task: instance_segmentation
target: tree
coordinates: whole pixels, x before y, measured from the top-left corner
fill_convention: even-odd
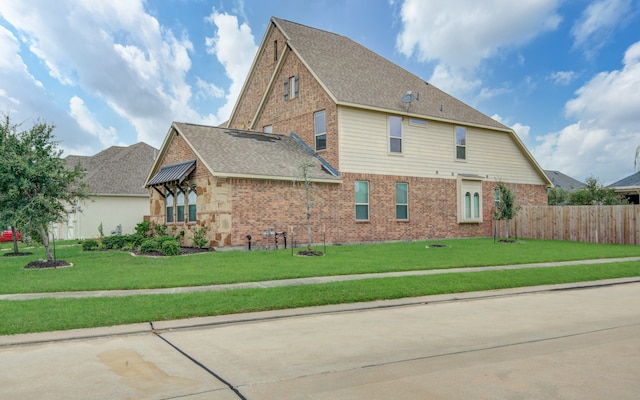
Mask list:
[[[628,202],[624,196],[615,192],[614,189],[604,187],[595,177],[589,177],[586,181],[586,186],[568,194],[567,205],[619,205],[628,204]]]
[[[494,211],[494,216],[496,220],[505,220],[505,231],[506,239],[509,240],[509,223],[515,216],[520,207],[515,206],[515,195],[508,186],[501,182],[498,182],[498,187],[500,200],[497,207]]]
[[[60,157],[63,151],[58,149],[53,134],[54,126],[39,121],[28,131],[18,131],[16,125],[11,125],[7,115],[2,130],[1,154],[3,161],[0,170],[0,206],[3,210],[3,214],[12,225],[27,230],[35,230],[40,234],[47,256],[47,261],[53,260],[49,244],[48,227],[51,223],[63,221],[69,207],[79,208],[81,201],[87,198],[89,193],[87,184],[83,180],[86,171],[77,165],[70,169]]]
[[[314,165],[310,163],[303,163],[301,166],[303,179],[305,188],[305,201],[307,212],[307,237],[308,241],[307,246],[307,251],[312,253],[312,240],[311,217],[311,209],[313,205],[311,198],[311,186],[312,184],[309,178],[309,168]]]

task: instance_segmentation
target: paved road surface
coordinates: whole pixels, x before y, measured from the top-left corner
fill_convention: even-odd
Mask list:
[[[155,334],[148,324],[70,332],[0,337],[0,399],[229,399],[640,399],[640,282],[614,285],[568,290],[543,290],[532,288],[360,304],[154,323]],[[84,339],[49,341],[76,336]]]

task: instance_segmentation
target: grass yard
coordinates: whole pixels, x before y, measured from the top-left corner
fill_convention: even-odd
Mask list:
[[[57,246],[57,258],[73,263],[74,267],[42,270],[27,270],[23,268],[28,262],[45,257],[43,248],[20,250],[34,252],[33,256],[17,257],[0,257],[0,294],[122,289],[133,289],[193,286],[318,276],[485,266],[618,257],[640,256],[640,246],[577,243],[573,242],[528,240],[513,244],[494,243],[493,239],[457,239],[440,241],[339,246],[328,247],[324,257],[292,257],[290,250],[244,252],[240,251],[213,252],[186,256],[157,258],[133,257],[126,252],[114,251],[83,252],[80,245]],[[447,245],[441,248],[427,248],[434,243]],[[4,243],[3,250],[10,247]]]
[[[44,257],[44,249],[20,249],[33,252],[33,256],[15,257],[0,257],[0,294],[16,293],[174,287],[243,282],[317,276],[434,269],[640,256],[640,246],[593,244],[570,242],[524,240],[514,244],[494,243],[493,239],[458,239],[438,241],[328,247],[324,257],[293,257],[290,250],[244,252],[238,251],[214,252],[184,256],[156,258],[136,257],[120,251],[83,252],[78,244],[59,245],[56,250],[57,258],[73,263],[71,268],[39,270],[27,270],[23,268],[28,262]],[[502,271],[491,271],[377,279],[262,289],[245,289],[199,293],[118,297],[111,298],[45,299],[18,301],[0,301],[0,335],[91,327],[246,312],[407,297],[558,283],[576,282],[623,277],[640,276],[640,261],[615,263]],[[428,246],[437,243],[446,247],[432,248]],[[9,247],[5,243],[0,254],[4,254]]]

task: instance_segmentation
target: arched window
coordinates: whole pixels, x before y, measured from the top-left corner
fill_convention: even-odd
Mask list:
[[[479,218],[480,214],[480,197],[478,192],[475,192],[474,195],[474,201],[473,214],[473,218]]]
[[[470,192],[466,192],[465,195],[464,199],[465,211],[465,218],[470,219],[471,217],[471,196]]]
[[[185,216],[185,196],[183,191],[177,188],[176,204],[177,218],[177,222],[184,222]]]
[[[165,198],[166,208],[166,223],[170,223],[174,222],[174,198],[171,192],[167,191]]]
[[[191,187],[190,189],[189,187],[188,202],[188,222],[196,222],[197,218],[196,216],[197,212],[197,208],[196,204],[197,198],[197,194],[195,188],[196,187]]]

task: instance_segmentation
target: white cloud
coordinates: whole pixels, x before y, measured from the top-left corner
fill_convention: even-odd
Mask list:
[[[539,145],[533,150],[537,159],[546,169],[556,169],[583,180],[592,174],[608,183],[618,180],[633,172],[635,149],[640,143],[640,90],[640,41],[628,47],[624,57],[622,69],[599,73],[581,87],[576,93],[576,97],[567,102],[565,106],[566,116],[576,121],[560,131],[539,138]]]
[[[250,27],[245,23],[239,24],[237,16],[224,13],[220,13],[215,11],[206,19],[217,27],[214,36],[206,38],[207,53],[215,54],[219,62],[223,64],[227,77],[231,79],[231,84],[226,97],[227,102],[223,107],[218,110],[218,118],[222,121],[226,120],[230,115],[244,83],[256,53],[257,49]]]
[[[86,106],[84,102],[81,98],[75,96],[69,101],[70,116],[75,119],[85,132],[98,138],[104,148],[119,144],[116,128],[111,126],[104,128]]]
[[[445,2],[436,2],[417,0],[405,0],[400,11],[401,23],[401,31],[396,40],[396,46],[399,52],[408,57],[414,56],[421,62],[437,62],[432,76],[429,81],[447,92],[471,102],[475,96],[479,101],[510,91],[504,88],[482,88],[483,82],[475,75],[483,61],[527,43],[540,34],[557,28],[562,18],[556,13],[560,0],[524,0],[515,2],[510,0],[452,0]],[[518,55],[520,62],[524,62],[522,55]]]
[[[543,32],[556,29],[562,19],[555,13],[559,0],[523,0],[515,2],[510,0],[489,0],[480,2],[476,0],[452,0],[445,2],[433,2],[418,0],[405,0],[401,10],[402,30],[397,39],[397,47],[401,53],[409,57],[415,54],[420,61],[439,61],[455,69],[470,70],[476,67],[483,60],[493,56],[503,49],[524,44]]]
[[[17,73],[1,77],[0,86],[14,97],[19,97],[25,113],[33,113],[30,118],[41,117],[43,112],[53,114],[56,125],[60,126],[60,120],[65,129],[56,130],[62,141],[79,148],[91,147],[97,152],[97,137],[109,142],[113,139],[106,135],[102,124],[87,124],[73,95],[98,101],[107,105],[134,128],[136,141],[144,141],[152,145],[159,146],[172,120],[185,120],[198,123],[216,124],[220,122],[213,114],[202,115],[194,108],[192,90],[186,79],[191,67],[191,55],[195,48],[187,37],[180,37],[159,23],[157,19],[144,10],[145,0],[115,0],[109,1],[73,0],[62,2],[52,2],[48,0],[32,0],[27,2],[1,2],[0,12],[5,21],[13,27],[25,43],[22,49],[14,45],[10,50],[0,44],[0,55],[7,51],[11,57],[0,57],[0,60],[14,60],[21,50],[26,49],[38,57],[50,76],[68,88],[70,101],[66,104],[48,94],[37,99],[41,106],[27,108],[27,104],[33,103],[19,96],[36,96],[30,87],[12,88],[4,87],[16,77]],[[96,128],[90,135],[82,135],[78,129]],[[0,26],[0,42],[5,43],[6,30]],[[132,132],[117,132],[120,137]],[[72,107],[71,112],[63,109],[68,105]],[[125,131],[128,125],[120,123]],[[24,80],[26,65],[22,74]]]
[[[551,73],[548,77],[548,79],[552,80],[556,85],[565,86],[573,82],[576,77],[576,73],[573,71],[558,71]]]
[[[197,98],[204,99],[212,97],[215,98],[220,98],[224,97],[224,89],[220,88],[214,84],[206,82],[197,76],[196,85],[198,89]]]
[[[510,128],[513,129],[520,139],[524,142],[528,138],[530,131],[530,126],[527,126],[520,123],[516,123],[510,126]],[[500,115],[494,114],[491,118],[503,124],[508,125],[508,121],[504,120]]]
[[[622,24],[631,11],[632,0],[600,0],[589,4],[573,27],[571,32],[574,39],[574,47],[585,47],[588,53],[599,49],[605,44],[611,34],[618,26]]]

